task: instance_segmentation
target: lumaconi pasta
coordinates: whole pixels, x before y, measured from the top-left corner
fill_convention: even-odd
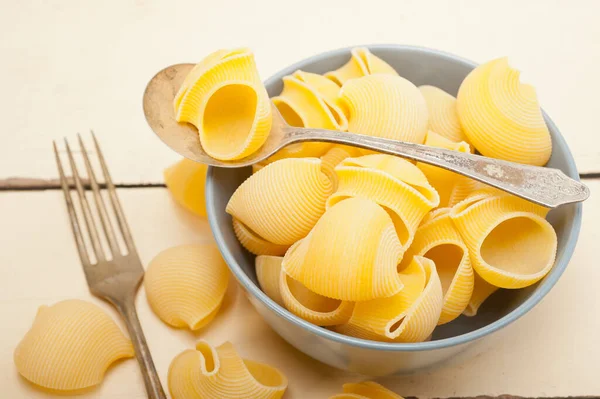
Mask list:
[[[272,122],[271,105],[266,91],[258,75],[253,54],[247,49],[237,49],[233,50],[220,50],[208,56],[193,68],[184,81],[174,101],[177,121],[191,123],[198,129],[201,143],[207,154],[214,158],[222,160],[233,160],[242,158],[256,151],[266,140],[270,131]]]
[[[281,293],[280,287],[281,265],[284,257],[274,256],[268,256],[262,255],[255,258],[255,267],[257,278],[260,288],[264,291],[266,295],[280,305],[285,307]]]
[[[251,176],[235,191],[226,207],[226,211],[242,223],[256,235],[264,240],[279,245],[291,245],[308,234],[311,229],[324,212],[326,200],[333,190],[333,185],[331,181],[321,170],[321,160],[314,158],[290,158],[280,160],[270,164]]]
[[[478,186],[478,182],[474,180],[445,169],[427,164],[419,162],[416,165],[424,174],[427,178],[428,182],[435,188],[439,195],[440,199],[439,207],[450,207],[461,201]],[[442,136],[430,130],[426,137],[425,144],[429,146],[438,147],[461,152],[470,152],[470,146],[465,142],[453,142]]]
[[[200,245],[183,245],[170,248],[158,254],[150,263],[144,276],[144,285],[148,301],[154,312],[166,323],[175,327],[187,327],[193,330],[197,330],[208,324],[216,315],[220,307],[228,285],[229,277],[229,271],[215,244],[202,244]]]
[[[284,86],[281,94],[271,99],[288,124],[299,127],[320,128],[346,131],[348,126],[347,117],[339,106],[338,95],[339,87],[334,83],[321,75],[300,71],[296,71],[293,75],[284,77],[283,82]],[[332,147],[331,143],[315,142],[293,144],[284,148],[270,158],[267,162],[272,162],[276,160],[291,157],[319,157]]]
[[[428,212],[439,204],[439,197],[435,189],[430,185],[425,176],[415,165],[401,158],[383,154],[374,154],[355,158],[348,158],[341,162],[335,169],[338,179],[338,187],[336,192],[330,196],[326,206],[331,207],[347,198],[360,197],[368,198],[383,207],[391,217],[404,252],[411,243],[421,220]]]
[[[483,155],[515,162],[540,166],[546,164],[552,152],[551,138],[540,108],[535,90],[532,86],[520,83],[519,77],[520,71],[510,68],[507,58],[500,58],[478,66],[466,77],[460,87],[457,98],[457,109],[462,128],[468,139]]]
[[[344,393],[331,396],[330,399],[404,399],[403,397],[389,390],[383,386],[374,382],[368,381],[357,383],[348,383],[343,385],[343,391]]]
[[[310,290],[324,296],[344,301],[363,301],[393,295],[402,289],[402,283],[395,269],[402,257],[402,248],[390,216],[373,201],[363,198],[350,198],[328,209],[314,227],[307,237],[294,244],[285,254],[283,268],[289,276],[298,281]]]
[[[280,276],[280,290],[283,301],[288,310],[300,317],[316,325],[323,326],[331,326],[346,323],[350,317],[354,306],[354,302],[342,301],[329,298],[311,291],[299,282],[293,279],[282,269]]]
[[[351,317],[347,324],[337,327],[337,331],[361,338],[381,341],[402,342],[420,342],[426,340],[433,331],[439,320],[443,305],[442,288],[435,264],[432,260],[422,257],[415,256],[410,263],[399,275],[404,287],[403,289],[393,296],[356,303]]]
[[[355,133],[417,143],[423,143],[427,130],[429,119],[427,105],[420,91],[409,81],[399,76],[378,74],[349,80],[342,87],[339,94],[342,103],[347,111],[348,117],[348,131]]]
[[[330,149],[321,157],[322,163],[321,167],[323,172],[328,175],[331,180],[334,184],[334,190],[338,189],[337,188],[338,182],[337,175],[335,171],[335,167],[341,163],[344,159],[360,155],[360,149],[354,147],[343,145],[335,145]]]
[[[434,261],[440,279],[444,297],[442,310],[438,324],[445,324],[457,318],[467,307],[473,291],[474,277],[468,249],[459,233],[453,224],[449,214],[450,208],[441,208],[432,213],[426,222],[421,225],[417,231],[412,245],[407,252],[401,267],[408,266],[407,260],[414,256],[423,256]]]
[[[277,256],[284,255],[290,245],[282,245],[274,244],[258,236],[240,221],[234,217],[232,222],[235,235],[242,245],[244,247],[250,252],[256,255],[268,255]]]
[[[195,162],[184,158],[183,159],[164,170],[164,179],[168,189],[175,200],[190,211],[202,217],[206,216],[205,198],[204,194],[207,168],[207,165]]]
[[[18,372],[25,378],[36,385],[47,389],[59,391],[75,391],[94,386],[99,384],[109,366],[118,359],[134,357],[134,350],[130,341],[121,331],[114,321],[99,307],[91,303],[80,300],[66,300],[49,306],[40,307],[32,326],[15,350],[14,361]]]
[[[337,70],[326,73],[324,76],[341,86],[348,80],[374,74],[381,74],[398,75],[394,68],[381,59],[374,55],[366,48],[359,47],[351,50],[351,59],[345,64]]]
[[[429,110],[429,129],[446,138],[451,141],[458,142],[467,140],[466,136],[462,130],[458,117],[456,105],[456,98],[436,86],[424,85],[418,88],[425,99]]]
[[[474,287],[472,296],[467,307],[463,313],[466,316],[471,317],[476,315],[480,307],[486,299],[490,297],[492,294],[498,290],[498,287],[494,286],[490,284],[484,280],[476,273],[474,273]]]
[[[215,348],[203,340],[196,345],[196,350],[187,350],[175,357],[170,366],[168,376],[168,384],[172,399],[280,399],[287,389],[288,381],[285,375],[275,368],[265,364],[241,358],[231,343],[227,342]]]
[[[483,193],[477,191],[452,208],[450,215],[469,250],[469,254],[474,270],[488,283],[501,288],[522,288],[535,283],[545,276],[553,266],[556,254],[557,240],[555,231],[545,219],[548,209],[508,194],[493,195],[493,189]]]

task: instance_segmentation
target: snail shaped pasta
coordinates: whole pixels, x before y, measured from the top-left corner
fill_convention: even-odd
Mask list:
[[[429,113],[429,129],[449,140],[455,142],[466,141],[467,137],[462,130],[458,116],[456,104],[456,98],[438,87],[428,85],[418,86],[421,93],[426,101]]]
[[[183,159],[164,170],[164,179],[168,189],[175,201],[193,213],[202,217],[206,216],[205,196],[204,195],[207,167],[207,165],[199,163],[183,158]]]
[[[329,208],[306,237],[296,243],[286,252],[282,266],[286,273],[311,291],[326,297],[346,301],[362,301],[391,296],[402,289],[402,283],[395,269],[402,258],[402,246],[398,238],[391,218],[386,211],[374,202],[365,198],[349,198]]]
[[[440,198],[439,207],[451,207],[466,198],[468,195],[479,187],[479,183],[474,180],[445,169],[427,164],[419,162],[416,165],[424,174],[429,182],[436,190]],[[425,142],[426,145],[461,152],[470,152],[470,146],[465,142],[454,142],[430,130],[427,135]]]
[[[271,299],[280,305],[285,307],[280,288],[280,281],[282,269],[281,264],[283,260],[283,257],[275,256],[261,255],[256,257],[255,262],[255,269],[259,286],[264,293]]]
[[[451,208],[441,208],[432,212],[419,227],[415,235],[415,239],[405,256],[405,261],[413,256],[423,256],[434,261],[440,279],[443,295],[443,306],[438,323],[439,325],[447,323],[458,317],[466,308],[473,292],[474,276],[468,250],[459,232],[454,226],[449,214]],[[400,267],[408,267],[408,262],[403,262]]]
[[[429,116],[426,102],[418,88],[409,81],[399,76],[391,75],[377,74],[349,80],[342,87],[339,94],[341,103],[347,111],[348,119],[348,128],[350,132],[367,135],[417,143],[423,143],[427,132]]]
[[[510,68],[507,58],[500,58],[478,66],[464,80],[460,87],[457,98],[457,108],[460,122],[468,140],[485,156],[521,163],[541,166],[547,163],[552,151],[551,137],[542,114],[535,90],[532,86],[519,82],[520,71]]]
[[[343,391],[344,393],[331,396],[330,399],[404,399],[403,397],[389,390],[383,386],[374,382],[368,381],[357,383],[348,383],[343,385]]]
[[[272,299],[289,310],[296,315],[316,325],[327,326],[345,323],[350,317],[354,304],[350,302],[341,301],[325,297],[309,290],[303,285],[289,277],[282,269],[283,257],[258,256],[255,262],[257,277],[261,289]]]
[[[348,80],[374,74],[381,74],[398,75],[394,68],[381,59],[371,53],[368,48],[359,47],[351,50],[351,59],[341,67],[334,71],[329,72],[325,74],[325,77],[331,80],[340,86],[346,83]]]
[[[26,379],[40,387],[55,391],[77,391],[97,385],[101,382],[108,367],[118,359],[134,357],[134,350],[130,341],[121,331],[114,321],[99,306],[80,300],[66,300],[50,306],[40,307],[32,326],[14,351],[14,362],[19,373]]]
[[[488,283],[484,280],[476,273],[474,273],[474,284],[473,293],[466,308],[463,312],[464,316],[472,317],[476,315],[480,307],[486,299],[490,297],[492,294],[498,290],[498,287]]]
[[[280,95],[271,99],[287,123],[293,126],[311,128],[320,128],[345,131],[348,127],[347,118],[339,104],[338,93],[340,88],[335,83],[321,75],[298,70],[291,75],[283,78],[283,89]],[[280,159],[292,157],[319,157],[332,147],[331,143],[317,142],[307,142],[305,143],[297,143],[287,146],[268,159],[267,163]]]
[[[265,364],[241,358],[231,343],[227,342],[215,348],[204,341],[200,341],[193,350],[187,350],[175,357],[170,366],[168,374],[168,384],[172,399],[280,399],[287,389],[288,381],[285,375],[275,368]]]
[[[454,206],[449,214],[468,248],[472,266],[480,277],[493,286],[512,289],[525,287],[533,284],[543,278],[553,266],[557,248],[557,237],[553,228],[545,219],[548,209],[506,193],[497,194],[492,190],[475,192],[458,204]]]
[[[416,231],[422,219],[428,212],[439,204],[439,197],[436,191],[429,183],[425,175],[412,163],[399,157],[383,154],[375,154],[354,158],[348,158],[344,160],[335,168],[338,184],[336,192],[331,195],[327,201],[328,208],[348,198],[359,197],[367,198],[377,203],[385,209],[391,215],[403,252],[409,247]]]
[[[250,252],[256,255],[268,255],[277,256],[284,255],[290,245],[282,245],[274,244],[262,238],[252,231],[235,217],[234,216],[232,222],[235,235],[242,245],[245,248]]]
[[[289,246],[307,235],[325,211],[325,202],[333,190],[333,183],[321,169],[322,160],[315,158],[288,158],[271,163],[252,175],[238,187],[227,204],[226,212],[233,216],[235,223],[239,225],[235,230],[238,238],[247,249],[255,254],[278,255],[282,251],[269,251],[263,249],[271,243],[281,247]]]
[[[433,261],[423,257],[415,256],[407,267],[398,274],[403,284],[404,288],[393,296],[356,303],[352,314],[347,324],[336,327],[336,331],[348,335],[371,340],[395,342],[421,342],[427,340],[436,326],[440,317],[443,303],[442,288],[436,267]]]
[[[229,279],[229,271],[216,245],[212,244],[203,244],[199,245],[183,245],[170,248],[158,254],[150,263],[144,276],[144,286],[148,301],[152,309],[163,322],[172,326],[181,328],[186,327],[192,330],[198,330],[212,321],[219,310],[227,288]]]
[[[270,131],[272,122],[271,103],[257,71],[253,54],[246,48],[231,50],[220,50],[209,55],[193,68],[186,77],[174,101],[176,121],[192,123],[198,130],[201,144],[208,155],[219,160],[233,160],[240,159],[256,151],[266,140]]]

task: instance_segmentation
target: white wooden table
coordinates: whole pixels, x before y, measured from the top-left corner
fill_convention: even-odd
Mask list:
[[[550,295],[525,317],[445,365],[419,374],[381,379],[383,384],[406,396],[443,397],[510,394],[534,397],[600,395],[599,360],[600,269],[595,256],[599,240],[600,200],[595,194],[600,190],[600,143],[597,132],[600,50],[599,3],[593,0],[572,2],[548,1],[397,1],[305,0],[301,2],[188,0],[178,2],[141,0],[92,2],[24,0],[3,5],[0,14],[0,74],[2,125],[0,144],[0,296],[0,397],[9,399],[53,397],[33,389],[18,376],[11,359],[14,347],[30,326],[38,306],[69,298],[85,298],[104,306],[116,318],[114,310],[90,296],[76,254],[60,190],[50,189],[56,176],[50,141],[94,129],[100,138],[115,179],[124,187],[119,192],[143,261],[147,262],[159,251],[173,245],[211,239],[207,223],[174,206],[162,184],[162,169],[178,158],[148,131],[141,110],[141,96],[147,80],[162,67],[176,62],[195,61],[216,48],[246,45],[255,49],[263,78],[294,61],[321,51],[354,44],[385,43],[415,44],[446,50],[480,62],[506,54],[524,73],[523,78],[537,87],[541,103],[561,129],[593,194],[585,205],[583,229],[572,263]],[[291,380],[286,398],[326,398],[340,389],[342,383],[362,378],[326,367],[295,351],[271,331],[233,285],[221,313],[210,327],[198,334],[167,328],[150,312],[142,290],[138,298],[139,313],[163,382],[171,359],[201,337],[216,344],[231,340],[244,356],[279,366]],[[137,363],[130,359],[111,368],[102,386],[81,398],[145,398]]]

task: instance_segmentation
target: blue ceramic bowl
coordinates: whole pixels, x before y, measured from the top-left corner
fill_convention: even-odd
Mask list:
[[[254,257],[243,248],[235,237],[230,216],[225,211],[226,204],[235,190],[251,173],[251,168],[225,169],[210,167],[206,187],[206,199],[208,218],[217,243],[232,272],[246,292],[251,303],[273,329],[295,348],[320,361],[334,367],[370,375],[384,375],[411,371],[440,362],[456,354],[467,346],[508,325],[531,310],[551,289],[565,270],[574,250],[579,233],[582,215],[582,204],[567,205],[553,211],[547,216],[558,234],[558,250],[555,265],[548,275],[536,285],[520,290],[500,290],[486,301],[476,316],[470,318],[463,316],[448,324],[436,328],[431,341],[420,343],[383,343],[359,339],[339,334],[304,321],[277,304],[264,294],[258,286],[254,265]],[[447,53],[418,47],[395,45],[368,46],[373,53],[388,62],[403,76],[418,86],[425,84],[437,86],[454,95],[465,77],[477,64]],[[282,78],[298,69],[318,73],[335,69],[347,62],[350,56],[350,47],[316,55],[286,68],[267,80],[265,84],[271,96],[279,94],[282,88]],[[552,136],[553,152],[548,166],[560,169],[572,178],[578,179],[578,173],[571,152],[555,124],[544,114],[545,119]],[[524,334],[523,339],[530,339]]]

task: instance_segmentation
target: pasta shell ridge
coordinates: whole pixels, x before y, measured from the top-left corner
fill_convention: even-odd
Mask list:
[[[277,256],[272,256],[262,255],[255,258],[255,268],[258,282],[261,289],[271,299],[281,306],[285,307],[280,288],[280,278],[282,271],[281,264],[283,260],[283,257]]]
[[[458,116],[456,102],[456,98],[438,87],[427,85],[422,85],[419,89],[427,104],[429,112],[429,129],[446,138],[454,142],[467,141],[467,137],[462,130]]]
[[[280,256],[284,255],[290,245],[282,245],[274,244],[262,238],[233,216],[233,229],[236,236],[244,248],[245,248],[250,252],[256,255],[263,255]]]

